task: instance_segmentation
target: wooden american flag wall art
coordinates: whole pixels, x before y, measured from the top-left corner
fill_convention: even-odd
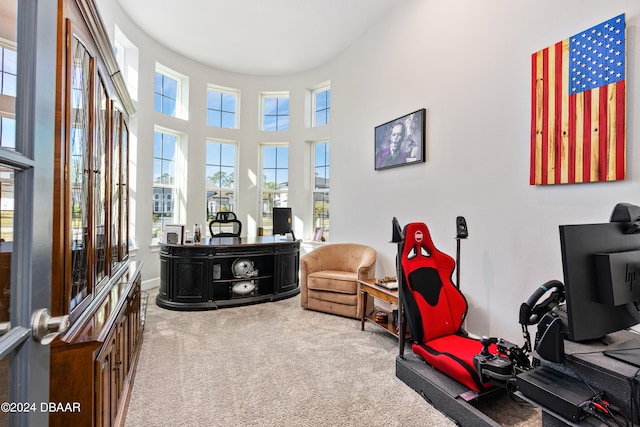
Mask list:
[[[625,25],[625,15],[622,14],[542,50],[532,54],[532,88],[530,185],[536,185],[624,180],[626,175],[626,144]]]

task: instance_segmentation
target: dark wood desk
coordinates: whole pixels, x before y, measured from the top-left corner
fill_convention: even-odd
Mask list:
[[[205,238],[201,244],[180,245],[176,244],[160,244],[160,287],[156,302],[159,307],[178,310],[203,310],[258,303],[289,298],[299,293],[299,254],[300,242],[290,240],[277,236],[260,236],[239,238],[229,237]],[[233,263],[239,260],[245,260],[253,263],[254,275],[247,277],[236,277],[232,271]]]

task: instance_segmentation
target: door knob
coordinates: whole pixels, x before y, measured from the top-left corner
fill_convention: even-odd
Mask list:
[[[0,322],[0,336],[1,336],[7,333],[11,329],[11,325],[10,322]]]
[[[68,328],[70,324],[69,317],[68,315],[52,317],[46,307],[35,311],[33,314],[31,319],[32,333],[33,338],[38,341],[43,345],[48,345],[59,335],[65,332]]]

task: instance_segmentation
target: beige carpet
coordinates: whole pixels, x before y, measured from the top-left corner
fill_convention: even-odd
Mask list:
[[[241,307],[199,312],[181,312],[162,309],[155,305],[156,290],[152,290],[149,297],[143,343],[125,426],[366,426],[450,426],[454,424],[395,376],[396,339],[369,323],[362,332],[359,321],[302,309],[298,297],[276,302]],[[536,410],[524,406],[526,423],[521,412],[514,423],[504,425],[540,425]]]

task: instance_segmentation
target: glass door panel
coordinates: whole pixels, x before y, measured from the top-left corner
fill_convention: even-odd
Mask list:
[[[121,176],[122,185],[121,186],[121,221],[120,244],[120,253],[123,260],[128,257],[128,184],[128,131],[126,126],[123,122],[122,127],[121,145],[122,153]]]
[[[120,147],[121,125],[121,113],[117,109],[113,109],[113,130],[112,153],[111,162],[112,184],[111,204],[112,214],[111,218],[120,218],[121,214],[121,206],[120,202],[121,198],[120,166],[121,156]],[[116,270],[121,260],[119,252],[121,223],[117,220],[112,220],[111,244],[112,256],[112,269]]]
[[[106,149],[108,146],[108,134],[107,129],[109,116],[108,111],[109,102],[107,97],[106,90],[100,78],[97,88],[97,109],[96,113],[97,129],[97,137],[95,141],[93,152],[93,169],[94,184],[93,188],[94,202],[94,242],[96,285],[99,288],[101,284],[106,283],[107,273],[107,263],[106,256],[107,252],[106,229],[107,199],[107,185],[108,171],[106,168]]]
[[[90,294],[89,247],[89,202],[90,168],[89,155],[91,135],[90,111],[91,107],[91,79],[92,73],[91,58],[85,47],[76,37],[72,37],[71,41],[70,100],[70,150],[69,167],[71,191],[71,222],[70,226],[71,252],[71,273],[70,312],[74,309],[80,302]]]
[[[0,15],[7,18],[8,25],[0,25],[0,147],[14,150],[16,146],[16,132],[15,107],[17,84],[17,44],[16,40],[17,10],[16,0],[0,0]],[[13,170],[0,166],[0,336],[8,333],[11,327],[11,253],[13,237],[13,204],[14,194]],[[10,356],[0,358],[0,402],[9,402]],[[0,427],[8,426],[8,413],[0,410]]]

